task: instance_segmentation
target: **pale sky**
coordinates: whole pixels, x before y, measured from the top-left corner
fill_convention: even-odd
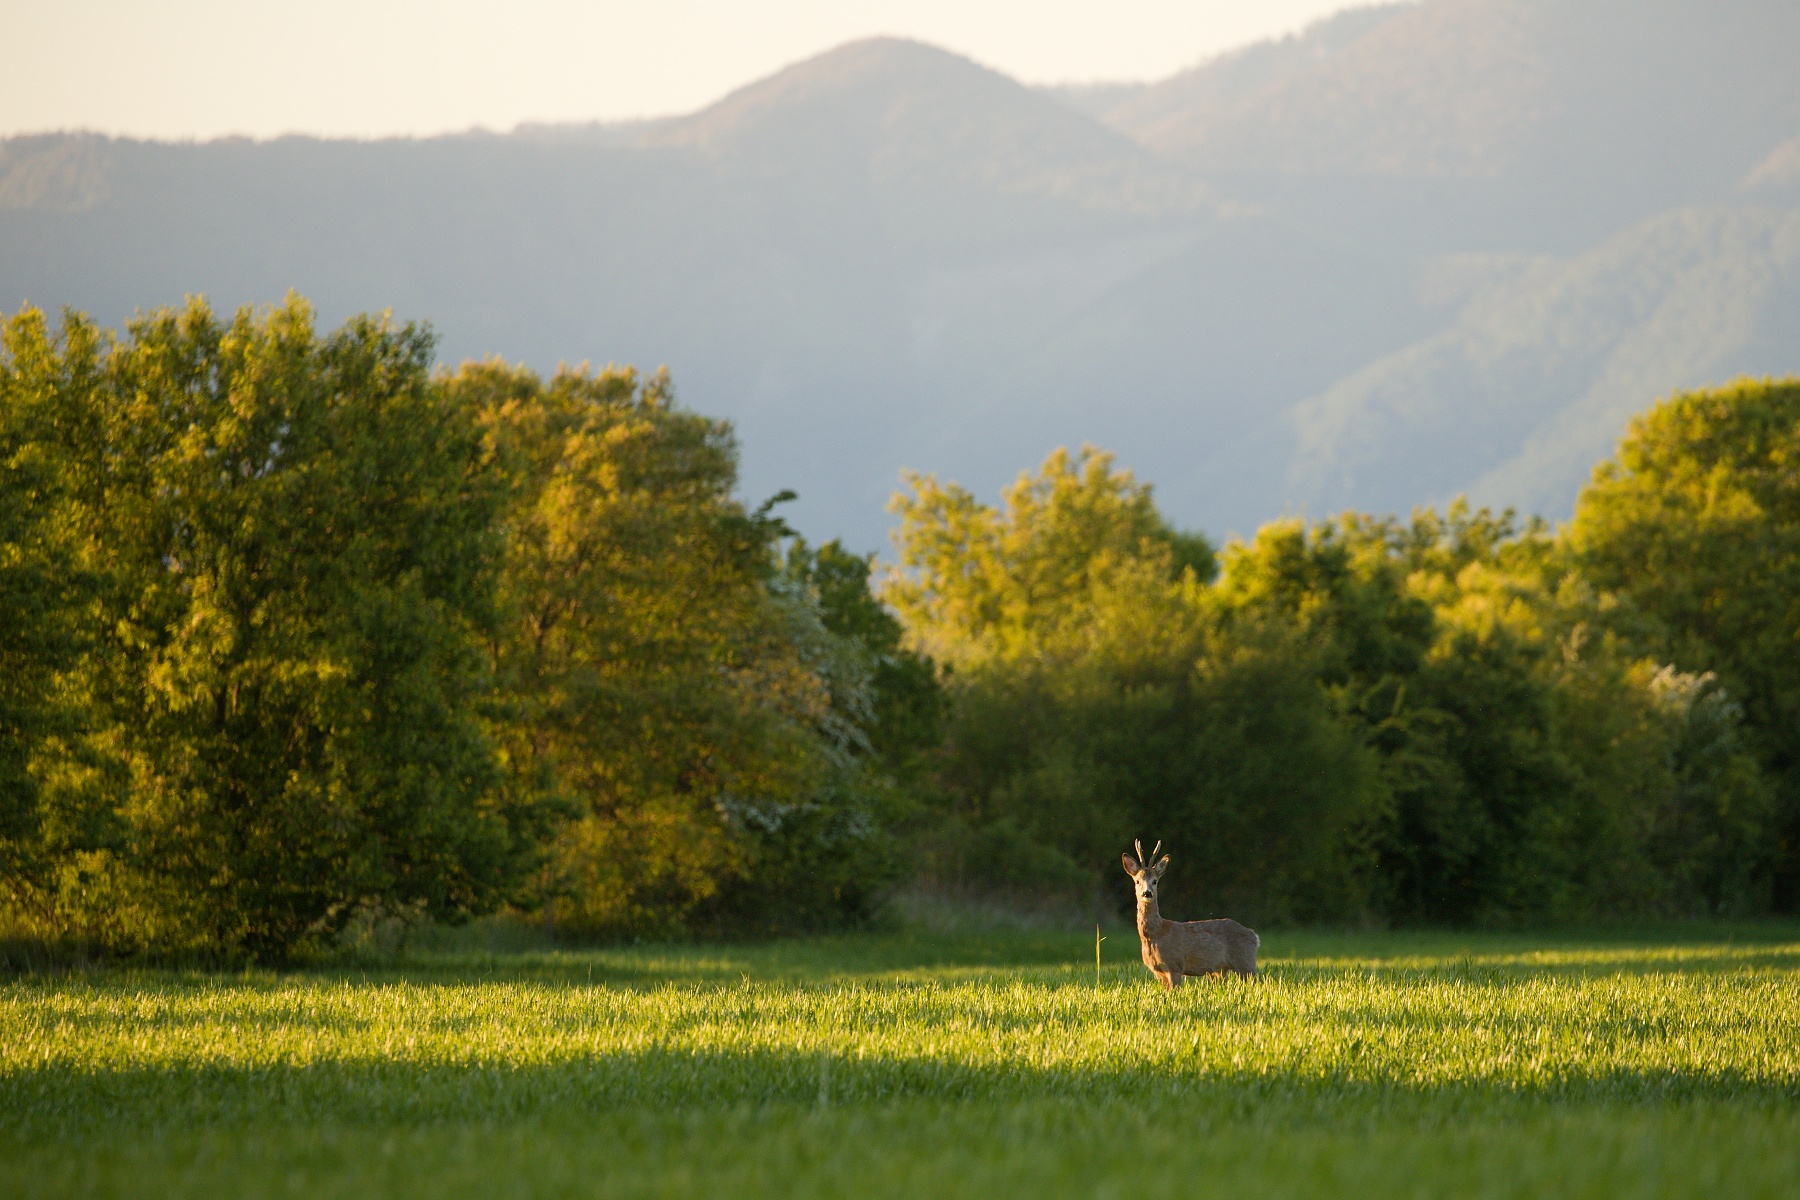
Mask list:
[[[511,0],[507,3],[432,0],[0,0],[0,39],[7,65],[0,73],[0,135],[78,128],[157,138],[268,137],[293,132],[338,136],[422,135],[480,127],[503,132],[522,121],[576,121],[688,112],[778,68],[855,38],[889,33],[933,42],[1032,83],[1155,79],[1226,49],[1291,31],[1358,0],[693,0]]]

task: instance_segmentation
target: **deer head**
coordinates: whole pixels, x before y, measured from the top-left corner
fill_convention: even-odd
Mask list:
[[[1139,901],[1155,899],[1158,884],[1170,861],[1170,856],[1165,855],[1154,861],[1146,859],[1140,864],[1143,854],[1140,840],[1134,839],[1134,845],[1138,858],[1134,859],[1130,853],[1122,854],[1122,862],[1124,869],[1133,880],[1136,896]],[[1151,853],[1152,860],[1160,850],[1161,844],[1159,839]]]

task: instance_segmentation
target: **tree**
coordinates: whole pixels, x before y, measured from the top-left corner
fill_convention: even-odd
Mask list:
[[[749,513],[734,498],[737,450],[728,425],[679,408],[663,375],[644,380],[629,370],[562,372],[546,383],[528,371],[492,363],[466,365],[446,385],[457,403],[478,414],[513,486],[505,519],[504,628],[493,641],[493,662],[508,701],[503,745],[516,785],[559,797],[573,817],[559,831],[538,899],[564,927],[592,931],[668,932],[692,927],[816,924],[864,911],[887,878],[885,833],[873,814],[865,768],[869,745],[871,664],[851,640],[827,628],[815,593],[780,569],[775,548],[787,528],[764,509]]]
[[[1086,637],[1098,597],[1126,589],[1154,606],[1177,580],[1204,583],[1215,571],[1212,549],[1202,536],[1174,531],[1155,508],[1150,486],[1115,468],[1111,454],[1086,446],[1075,461],[1062,448],[1051,453],[1036,476],[1023,475],[1006,491],[1000,510],[981,504],[966,490],[928,476],[907,475],[912,494],[897,494],[891,507],[902,520],[896,538],[902,571],[889,578],[882,596],[897,609],[922,651],[960,671],[984,662],[1037,654],[1052,644],[1077,645]]]
[[[1314,917],[1360,911],[1355,827],[1375,795],[1372,758],[1336,720],[1307,651],[1280,625],[1223,636],[1204,582],[1213,572],[1213,554],[1202,538],[1174,534],[1154,507],[1149,490],[1091,448],[1076,462],[1060,450],[1007,491],[1001,510],[981,505],[961,489],[914,477],[912,495],[899,497],[901,563],[887,590],[916,644],[948,657],[953,705],[940,781],[954,799],[945,857],[963,859],[962,874],[981,884],[1067,891],[1115,884],[1117,853],[1135,835],[1164,836],[1190,866],[1179,886],[1191,908],[1275,917]]]
[[[106,836],[68,847],[58,874],[37,882],[58,922],[104,943],[279,957],[331,936],[362,910],[452,919],[503,901],[531,863],[531,812],[507,805],[495,786],[501,772],[479,710],[489,689],[481,642],[492,624],[498,488],[475,426],[430,383],[428,332],[360,317],[321,339],[304,302],[292,296],[282,307],[220,323],[201,301],[137,319],[127,343],[108,346],[81,317],[66,319],[60,356],[31,316],[15,322],[14,368],[28,389],[72,376],[66,517],[81,559],[102,582],[92,622],[98,636],[76,672],[91,715],[88,737],[40,763],[48,804],[89,813]]]
[[[849,554],[836,539],[813,550],[797,537],[789,547],[785,567],[788,577],[815,597],[823,628],[837,637],[854,640],[868,659],[873,700],[866,731],[871,748],[888,775],[915,784],[924,768],[924,757],[941,742],[947,700],[935,663],[927,656],[906,647],[904,626],[872,591],[873,557]]]
[[[1613,459],[1599,465],[1581,497],[1567,537],[1575,562],[1595,587],[1616,601],[1608,625],[1639,646],[1688,673],[1712,673],[1731,704],[1741,706],[1749,746],[1777,788],[1778,830],[1773,847],[1778,905],[1790,911],[1800,904],[1800,685],[1800,381],[1745,381],[1722,388],[1677,394],[1632,421]]]
[[[1146,489],[1091,450],[1079,466],[1060,454],[1012,488],[999,511],[927,478],[900,500],[902,569],[889,588],[913,638],[950,659],[953,706],[939,780],[954,801],[948,830],[980,849],[984,882],[1068,889],[1089,885],[1136,830],[1170,836],[1196,870],[1182,881],[1190,907],[1290,920],[1369,915],[1459,923],[1757,911],[1761,873],[1754,840],[1767,826],[1767,791],[1743,744],[1735,694],[1621,634],[1617,600],[1595,589],[1545,527],[1455,503],[1447,513],[1416,512],[1410,522],[1351,513],[1320,523],[1276,522],[1224,550],[1216,584],[1180,567]]]
[[[4,324],[0,370],[0,884],[12,904],[33,907],[40,923],[50,915],[43,907],[45,884],[59,855],[58,838],[79,837],[70,821],[49,812],[31,764],[47,743],[74,734],[83,715],[66,685],[66,674],[76,663],[88,628],[81,609],[92,598],[90,578],[81,570],[64,519],[69,469],[66,440],[57,433],[74,416],[77,398],[97,366],[98,337],[91,327],[74,322],[67,328],[68,344],[60,349],[52,342],[42,312],[27,309]]]
[[[1539,521],[1520,529],[1510,515],[1471,510],[1460,500],[1445,514],[1417,511],[1409,524],[1351,513],[1307,528],[1292,522],[1265,527],[1250,546],[1229,546],[1217,599],[1228,607],[1228,622],[1285,620],[1308,649],[1337,716],[1377,755],[1385,794],[1371,838],[1379,866],[1372,902],[1396,918],[1462,923],[1597,917],[1622,912],[1674,915],[1755,909],[1754,885],[1737,867],[1754,866],[1742,839],[1761,819],[1755,769],[1735,749],[1732,707],[1709,682],[1647,658],[1605,628],[1604,607]]]

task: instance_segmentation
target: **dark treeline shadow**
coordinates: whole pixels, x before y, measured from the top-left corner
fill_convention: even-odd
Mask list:
[[[918,1101],[994,1104],[1041,1100],[1089,1103],[1129,1100],[1154,1105],[1179,1104],[1189,1115],[1236,1119],[1276,1114],[1285,1119],[1348,1119],[1520,1115],[1549,1106],[1656,1105],[1674,1102],[1791,1103],[1796,1095],[1792,1080],[1753,1076],[1736,1069],[1569,1069],[1541,1083],[1506,1080],[1421,1084],[1353,1062],[1208,1073],[1171,1068],[1087,1070],[1039,1069],[1014,1061],[993,1068],[927,1057],[896,1059],[779,1051],[720,1052],[652,1049],[531,1064],[429,1066],[399,1061],[239,1067],[125,1068],[111,1071],[17,1070],[0,1080],[5,1133],[25,1137],[245,1126],[272,1122],[365,1125],[503,1121],[637,1110],[671,1111],[817,1105],[823,1086],[835,1106]]]

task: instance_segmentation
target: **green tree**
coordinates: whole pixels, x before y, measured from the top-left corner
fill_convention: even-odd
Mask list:
[[[1314,524],[1278,521],[1224,550],[1216,584],[1180,567],[1146,488],[1091,450],[1079,465],[1059,454],[1011,489],[1001,510],[925,478],[899,501],[901,568],[889,588],[915,642],[949,658],[953,707],[939,779],[954,803],[948,826],[990,883],[1074,888],[1106,875],[1118,845],[1140,830],[1170,838],[1194,869],[1178,883],[1192,909],[1291,919],[1382,914],[1413,921],[1486,922],[1756,911],[1759,905],[1756,836],[1767,827],[1768,794],[1744,745],[1735,694],[1624,637],[1617,599],[1595,589],[1544,526],[1457,505],[1404,522],[1352,513]]]
[[[1735,710],[1711,683],[1644,657],[1606,627],[1604,605],[1539,522],[1520,529],[1509,514],[1473,512],[1460,500],[1446,514],[1418,511],[1410,523],[1351,514],[1307,528],[1292,522],[1265,527],[1250,546],[1230,546],[1217,597],[1238,621],[1264,622],[1279,614],[1312,650],[1321,682],[1340,718],[1378,756],[1386,798],[1373,841],[1379,867],[1374,903],[1399,919],[1462,922],[1590,918],[1623,913],[1677,915],[1755,909],[1744,830],[1756,827],[1763,804],[1754,769],[1737,747]]]
[[[477,430],[429,381],[430,335],[362,317],[321,339],[304,302],[294,297],[281,307],[220,323],[201,301],[136,320],[128,342],[110,346],[79,316],[66,319],[61,355],[45,341],[41,321],[28,314],[14,322],[13,369],[27,390],[79,377],[68,427],[67,518],[82,561],[103,583],[92,621],[98,637],[78,668],[91,733],[39,765],[51,809],[86,812],[106,836],[69,848],[42,899],[64,926],[103,942],[279,957],[333,934],[363,910],[453,919],[504,900],[530,863],[532,814],[498,800],[499,766],[478,708],[489,690],[481,642],[492,624],[498,490]]]
[[[560,373],[547,383],[528,371],[492,363],[464,366],[446,385],[457,403],[478,414],[513,486],[505,521],[505,630],[493,640],[493,660],[509,704],[503,744],[516,786],[559,797],[574,815],[559,834],[539,898],[564,927],[584,930],[668,932],[684,928],[819,924],[864,912],[888,877],[890,848],[874,807],[866,764],[873,711],[869,662],[852,640],[827,629],[816,594],[780,569],[775,548],[787,529],[765,509],[749,513],[735,500],[736,446],[728,425],[679,408],[663,375],[644,380],[629,370]]]
[[[941,742],[947,700],[935,663],[927,656],[907,648],[903,624],[875,594],[872,586],[873,557],[848,553],[836,539],[813,549],[797,537],[789,547],[785,566],[789,577],[815,597],[823,627],[835,636],[853,640],[868,658],[873,701],[866,731],[870,746],[885,770],[892,776],[915,784],[926,767],[926,758]]]
[[[1609,625],[1642,649],[1690,673],[1712,673],[1731,705],[1741,706],[1748,745],[1778,790],[1777,831],[1773,839],[1778,905],[1790,911],[1800,904],[1800,684],[1800,380],[1752,382],[1675,395],[1637,418],[1629,426],[1613,459],[1599,465],[1578,503],[1567,541],[1581,573],[1618,604],[1607,615]]]
[[[1165,837],[1188,865],[1172,885],[1171,899],[1201,913],[1230,908],[1244,916],[1302,918],[1360,911],[1356,827],[1377,795],[1373,758],[1335,718],[1307,648],[1281,623],[1223,635],[1206,586],[1215,562],[1203,538],[1175,535],[1154,507],[1149,490],[1091,448],[1076,462],[1060,451],[1008,490],[1002,509],[984,507],[963,490],[914,477],[911,495],[898,498],[900,567],[887,589],[916,643],[950,659],[953,705],[940,781],[953,799],[944,872],[977,884],[1057,890],[1116,889],[1117,853],[1136,834]]]
[[[62,843],[77,835],[72,823],[49,812],[30,764],[46,744],[75,734],[83,714],[70,691],[68,673],[78,659],[88,627],[82,608],[92,598],[91,581],[80,568],[64,521],[69,470],[66,439],[58,434],[77,413],[76,399],[97,367],[95,330],[79,323],[68,326],[69,346],[53,343],[42,313],[28,309],[6,322],[0,336],[5,358],[0,358],[0,887],[13,906],[31,906],[40,925],[52,915],[43,906],[46,883]]]
[[[1171,603],[1173,582],[1205,583],[1216,570],[1211,546],[1201,536],[1174,531],[1155,508],[1151,487],[1114,468],[1111,454],[1086,446],[1077,460],[1060,448],[1049,456],[1036,476],[1022,475],[1006,492],[999,510],[982,504],[964,489],[928,476],[907,475],[911,494],[897,494],[891,507],[901,520],[896,536],[902,570],[889,578],[881,594],[897,609],[922,651],[960,671],[990,660],[1034,655],[1053,645],[1077,646],[1087,637],[1103,598],[1128,591],[1150,608]]]
[[[1351,513],[1309,526],[1287,521],[1264,527],[1250,544],[1230,546],[1217,598],[1226,609],[1226,622],[1283,620],[1311,652],[1318,679],[1340,720],[1377,754],[1385,796],[1372,838],[1380,869],[1376,904],[1386,911],[1415,920],[1489,920],[1525,914],[1550,915],[1555,889],[1566,882],[1554,815],[1565,810],[1573,778],[1557,751],[1553,727],[1553,682],[1538,669],[1544,650],[1536,623],[1540,607],[1521,599],[1499,562],[1517,533],[1509,520],[1457,504],[1446,518],[1422,511],[1408,524]]]

